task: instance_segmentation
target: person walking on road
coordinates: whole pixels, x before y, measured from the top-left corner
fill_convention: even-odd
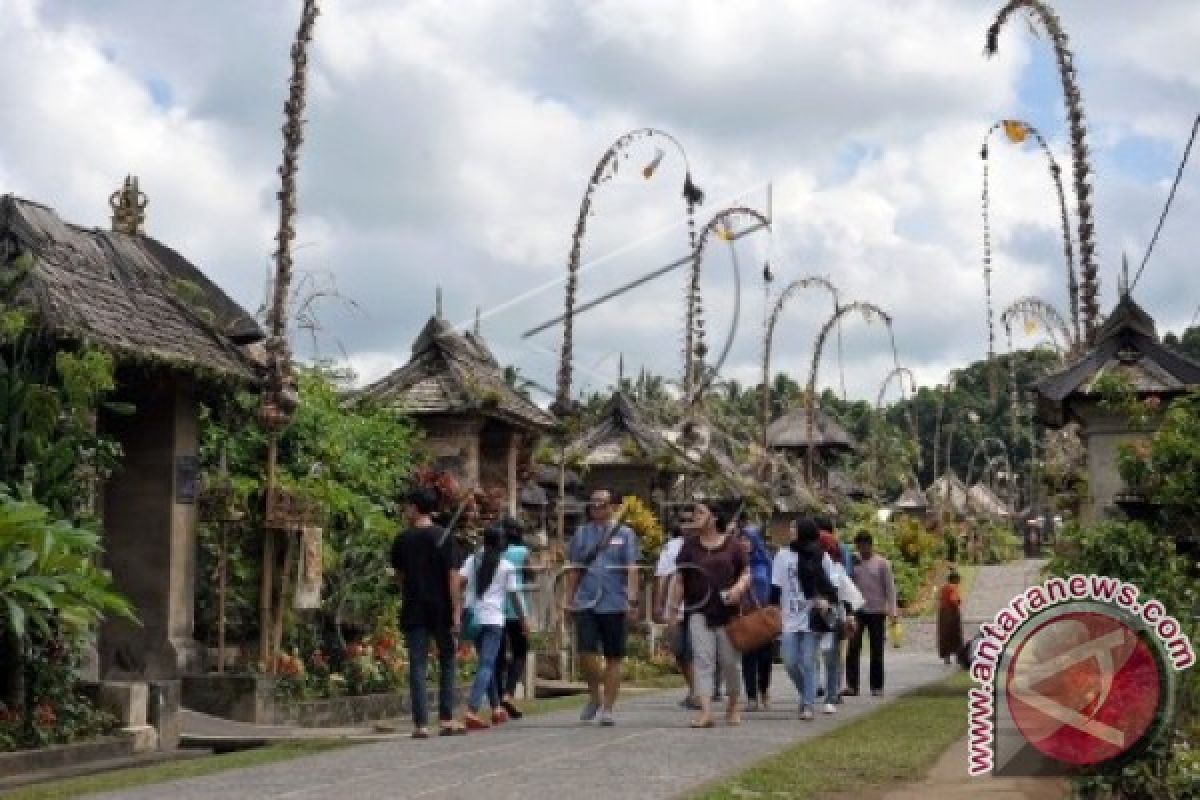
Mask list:
[[[739,701],[740,689],[740,656],[733,647],[725,630],[750,587],[751,579],[745,554],[737,537],[727,532],[732,517],[727,511],[714,508],[706,503],[695,503],[684,527],[697,533],[684,541],[677,562],[677,571],[671,590],[672,605],[681,597],[689,612],[689,632],[695,667],[696,694],[701,704],[700,714],[690,724],[696,728],[713,728],[711,695],[714,668],[719,669],[724,679],[727,693],[726,721],[730,725],[740,725]]]
[[[940,588],[938,596],[937,629],[938,655],[949,665],[963,647],[964,642],[961,612],[960,574],[952,567],[947,578],[947,583]]]
[[[800,718],[806,720],[814,719],[817,697],[817,650],[823,631],[813,630],[813,616],[826,614],[832,603],[837,602],[837,590],[832,581],[833,567],[831,559],[820,547],[818,529],[812,519],[802,518],[795,523],[795,537],[788,547],[780,549],[773,560],[772,583],[778,589],[777,597],[782,609],[783,622],[782,651],[785,668],[800,696]],[[827,703],[823,710],[831,714],[834,707]]]
[[[884,687],[884,652],[885,626],[889,618],[894,622],[898,619],[898,608],[892,568],[889,561],[873,551],[873,539],[870,533],[862,531],[854,539],[860,557],[854,568],[854,581],[863,597],[863,607],[857,614],[859,625],[850,641],[846,665],[846,689],[842,695],[855,696],[859,694],[861,649],[864,630],[868,634],[870,650],[869,681],[872,696],[882,696]]]
[[[660,554],[655,571],[654,610],[655,622],[666,625],[666,639],[678,668],[686,681],[687,693],[680,706],[687,709],[700,709],[700,704],[695,697],[694,684],[693,658],[687,630],[687,616],[682,608],[668,606],[668,595],[672,577],[676,572],[677,559],[685,540],[683,529],[675,527]]]
[[[495,674],[496,690],[501,698],[501,704],[511,719],[518,720],[524,715],[514,700],[517,684],[523,682],[529,646],[529,638],[512,602],[506,599],[504,639],[497,656]],[[525,590],[525,575],[530,556],[529,548],[524,544],[524,533],[520,522],[515,518],[506,516],[502,521],[505,534],[504,560],[513,566],[526,613],[530,613],[532,608],[528,594]]]
[[[528,634],[528,624],[514,567],[503,557],[505,549],[505,531],[502,525],[492,525],[484,531],[483,548],[467,558],[459,572],[466,585],[465,607],[470,611],[478,628],[475,639],[478,656],[477,670],[468,698],[464,719],[467,730],[483,730],[489,725],[478,715],[484,699],[488,698],[492,710],[491,721],[493,725],[501,725],[509,719],[507,713],[500,703],[500,698],[494,681],[496,657],[504,637],[506,601],[513,605],[517,622],[524,634]]]
[[[746,593],[744,607],[755,608],[769,605],[771,597],[771,582],[772,558],[756,526],[750,525],[743,517],[741,521],[740,540],[751,577],[750,591]],[[742,654],[742,670],[747,699],[746,709],[753,712],[769,710],[769,692],[775,642],[771,641],[756,649]]]
[[[409,527],[394,539],[389,559],[401,588],[402,605],[400,623],[409,652],[409,683],[414,727],[412,738],[423,739],[429,738],[427,699],[427,671],[430,643],[436,644],[439,666],[439,686],[438,707],[441,736],[466,732],[454,723],[454,692],[456,680],[456,635],[459,616],[459,578],[456,570],[453,540],[448,532],[433,524],[431,516],[437,509],[439,500],[436,488],[418,487],[407,495],[405,514]]]
[[[614,518],[614,495],[609,489],[599,489],[592,492],[588,508],[590,521],[576,530],[568,548],[567,595],[576,630],[577,648],[590,696],[580,715],[581,721],[589,722],[598,717],[602,727],[615,725],[613,711],[620,688],[622,663],[626,653],[627,623],[636,619],[638,600],[638,561],[640,557],[639,542],[634,532]]]

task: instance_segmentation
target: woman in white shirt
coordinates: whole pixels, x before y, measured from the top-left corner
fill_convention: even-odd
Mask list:
[[[833,565],[831,559],[818,548],[818,529],[812,520],[804,518],[795,522],[796,536],[788,547],[781,548],[773,560],[772,583],[778,590],[783,620],[781,647],[784,664],[788,674],[801,696],[800,719],[813,720],[816,701],[817,675],[816,661],[818,646],[824,633],[810,629],[811,610],[827,608],[831,598],[836,602],[837,589],[832,582]]]
[[[501,706],[499,694],[493,679],[497,654],[504,637],[506,596],[511,603],[522,630],[528,635],[528,623],[515,568],[503,558],[505,546],[505,532],[502,526],[496,525],[488,528],[484,533],[482,550],[471,555],[464,563],[458,574],[465,580],[466,592],[465,608],[469,609],[479,629],[475,642],[478,653],[478,667],[468,698],[465,725],[468,730],[482,730],[489,726],[478,716],[485,694],[489,697],[492,724],[499,725],[507,721],[508,715]]]

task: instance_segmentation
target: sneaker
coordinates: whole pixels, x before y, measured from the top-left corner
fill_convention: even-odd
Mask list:
[[[804,708],[800,713],[799,718],[805,721],[809,721],[813,720],[815,715],[811,708]]]
[[[883,696],[883,689],[871,689],[871,696],[875,697],[879,697]]]
[[[579,719],[583,722],[589,722],[595,719],[599,709],[599,704],[593,701],[589,700],[581,710]]]
[[[602,711],[599,716],[599,725],[603,727],[612,727],[616,725],[614,717],[611,711]]]
[[[828,715],[835,714],[837,710],[835,705],[828,703],[824,703],[821,708],[821,712]]]

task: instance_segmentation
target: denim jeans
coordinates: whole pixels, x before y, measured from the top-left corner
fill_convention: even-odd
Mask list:
[[[816,665],[816,656],[820,634],[808,632],[784,632],[781,639],[783,661],[786,670],[801,697],[801,705],[805,708],[814,708],[816,703],[817,674]]]
[[[840,633],[834,633],[828,650],[822,651],[825,682],[825,698],[828,703],[840,703],[841,679],[842,665],[840,643],[842,639]]]
[[[499,708],[499,696],[493,679],[497,654],[503,639],[504,627],[499,625],[487,625],[481,627],[480,636],[475,640],[478,654],[478,666],[468,699],[467,708],[473,713],[479,710],[486,695],[492,708]]]
[[[414,724],[418,727],[425,727],[428,721],[427,678],[427,669],[431,639],[437,643],[439,662],[439,719],[444,722],[454,720],[454,691],[456,683],[455,652],[455,641],[450,629],[433,629],[418,627],[404,630],[409,653],[409,677],[411,702]]]

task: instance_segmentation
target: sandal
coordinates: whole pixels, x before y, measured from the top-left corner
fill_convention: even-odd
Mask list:
[[[411,738],[416,739],[426,739],[430,738],[430,733],[428,729],[423,727],[414,729],[411,734]]]
[[[504,708],[508,715],[513,720],[520,720],[525,714],[510,700],[505,700],[501,702],[501,706]]]
[[[714,722],[711,718],[707,720],[693,720],[689,723],[689,727],[699,729],[712,728],[716,727]]]
[[[439,736],[455,736],[466,735],[467,731],[465,728],[454,725],[447,725],[439,728]]]

